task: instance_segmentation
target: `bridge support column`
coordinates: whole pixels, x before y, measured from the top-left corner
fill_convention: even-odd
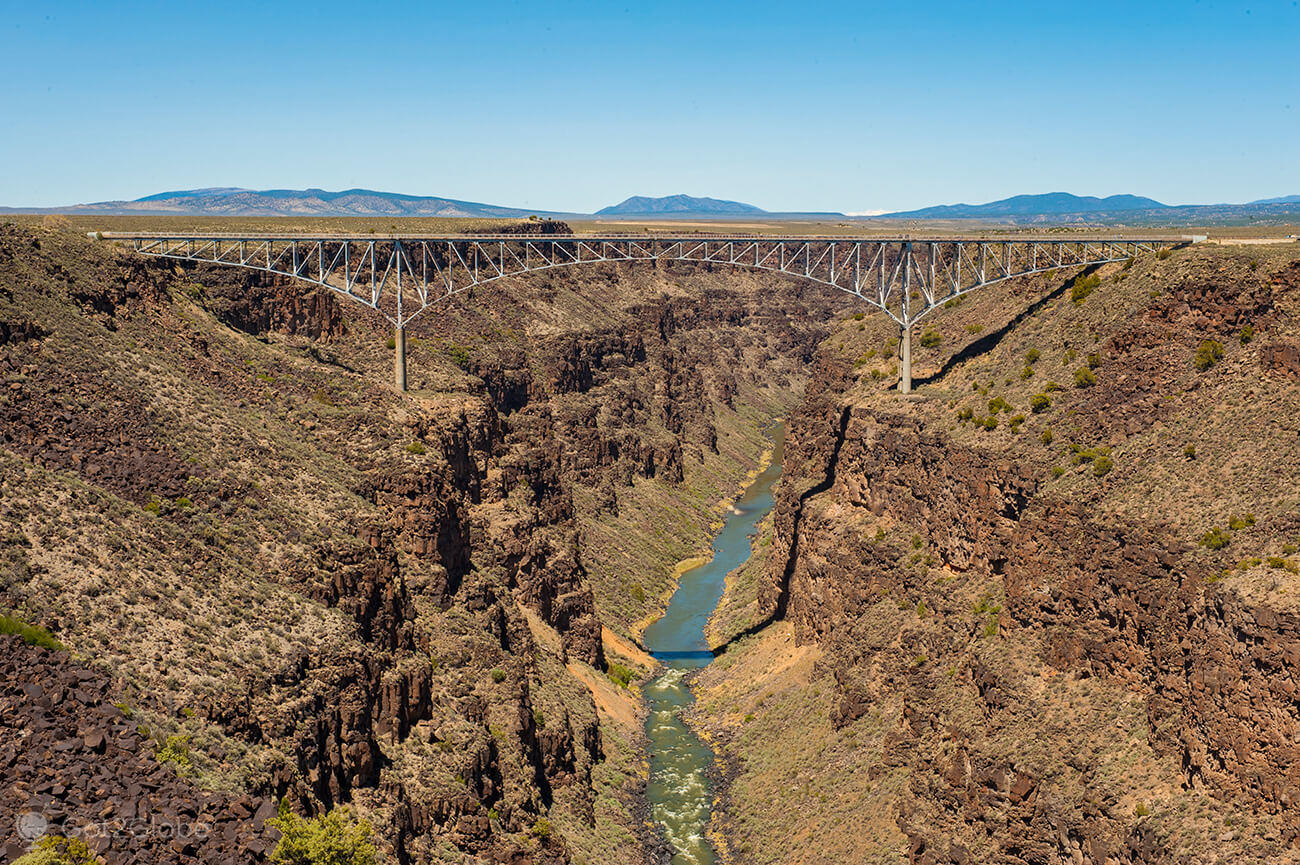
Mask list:
[[[395,349],[394,363],[395,384],[397,392],[405,392],[407,388],[406,367],[406,339],[405,328],[400,326],[395,328],[394,351]]]
[[[899,356],[900,360],[900,371],[899,392],[906,394],[912,391],[911,325],[905,325],[901,327]]]

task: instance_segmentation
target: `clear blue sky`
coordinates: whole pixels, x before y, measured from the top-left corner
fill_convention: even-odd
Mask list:
[[[1295,2],[928,2],[779,3],[635,2],[282,3],[6,2],[0,20],[0,161],[0,205],[43,206],[141,196],[163,190],[211,186],[371,188],[543,209],[588,211],[633,195],[696,194],[747,201],[768,209],[889,210],[960,201],[979,202],[1023,192],[1138,193],[1172,203],[1233,202],[1300,192],[1300,9]]]

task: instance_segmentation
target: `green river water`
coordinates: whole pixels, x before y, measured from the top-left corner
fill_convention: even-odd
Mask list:
[[[772,490],[780,476],[785,428],[779,421],[770,432],[774,450],[771,464],[745,490],[714,541],[710,561],[684,573],[664,615],[645,630],[644,644],[666,669],[644,689],[649,708],[646,726],[650,756],[650,776],[646,793],[654,820],[661,826],[673,850],[672,865],[713,865],[716,854],[704,834],[711,813],[712,793],[707,772],[715,754],[695,736],[681,719],[682,712],[695,700],[683,678],[691,671],[707,664],[713,658],[705,640],[704,627],[722,597],[726,575],[748,561],[757,523],[770,511],[774,502]]]

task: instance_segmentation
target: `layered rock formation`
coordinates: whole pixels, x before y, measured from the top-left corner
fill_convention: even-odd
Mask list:
[[[130,711],[143,732],[120,745],[123,772],[173,772],[162,808],[187,808],[194,784],[227,791],[224,803],[287,801],[305,815],[346,803],[375,826],[383,856],[402,863],[481,858],[510,862],[642,861],[644,828],[635,815],[636,743],[597,711],[579,675],[599,677],[605,663],[600,620],[624,629],[654,609],[653,566],[623,564],[598,533],[619,517],[662,532],[634,516],[658,497],[691,501],[672,531],[675,544],[700,542],[719,489],[731,489],[757,453],[759,394],[797,391],[834,299],[788,285],[672,269],[642,273],[622,267],[510,285],[413,329],[409,349],[416,394],[402,399],[388,393],[384,333],[326,294],[220,269],[189,271],[145,261],[62,232],[0,227],[0,366],[7,376],[0,411],[1,518],[7,535],[0,605],[53,631],[107,683],[101,691]],[[258,854],[271,843],[260,804],[230,843]],[[172,736],[186,737],[193,760],[177,774],[149,754]],[[18,790],[32,791],[24,774],[61,772],[30,755],[10,765]],[[19,662],[13,676],[35,682],[69,658]],[[220,862],[229,844],[185,853]]]
[[[731,667],[704,673],[699,723],[723,741],[735,776],[719,822],[739,861],[780,861],[789,853],[778,839],[765,849],[763,827],[785,821],[781,834],[813,833],[815,855],[920,863],[1293,861],[1298,829],[1290,807],[1300,793],[1294,712],[1300,522],[1294,512],[1300,452],[1292,406],[1298,394],[1280,346],[1295,340],[1300,287],[1294,256],[1282,247],[1261,260],[1222,250],[1182,250],[1173,259],[1105,269],[1097,294],[1074,301],[1065,293],[908,399],[880,389],[889,333],[844,329],[824,346],[807,404],[792,422],[762,605],[768,619],[792,624],[794,640],[815,653],[801,685],[771,673],[781,625],[736,647]],[[982,330],[1018,316],[1015,292],[989,293],[940,319],[942,347],[923,361],[937,365]],[[819,770],[839,777],[866,776],[859,805],[894,824],[868,822],[857,845],[821,833],[856,809],[819,793]],[[818,745],[794,786],[808,804],[793,821],[762,800],[780,782],[778,749],[798,750],[810,738]],[[782,717],[801,717],[797,730],[783,727]],[[1029,288],[1050,294],[1059,282]]]

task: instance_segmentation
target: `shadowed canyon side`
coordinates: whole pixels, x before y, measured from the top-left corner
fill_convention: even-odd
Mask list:
[[[780,620],[736,641],[700,678],[693,724],[721,746],[730,782],[716,824],[734,862],[1297,862],[1295,661],[1300,655],[1300,531],[1296,479],[1300,474],[1300,366],[1300,258],[1291,244],[1248,250],[1195,248],[1065,281],[1055,277],[958,304],[933,325],[917,365],[934,369],[932,380],[912,399],[882,390],[880,371],[892,334],[870,322],[843,321],[818,354],[805,406],[791,418],[783,483],[764,563],[743,573],[759,621]],[[946,360],[1008,323],[1005,333],[950,367]],[[1021,319],[1021,312],[1054,291],[1060,295]]]
[[[843,300],[789,281],[696,266],[620,267],[504,282],[411,331],[412,393],[402,399],[388,391],[386,333],[330,298],[260,274],[154,263],[98,246],[65,229],[0,226],[0,462],[4,543],[0,606],[12,619],[48,629],[68,650],[11,645],[5,668],[25,686],[0,701],[1,812],[36,815],[55,831],[200,818],[218,834],[167,846],[148,833],[88,834],[92,850],[114,861],[263,861],[279,836],[264,824],[282,798],[295,813],[318,817],[340,806],[372,826],[380,861],[637,862],[657,861],[662,844],[643,820],[640,701],[630,683],[650,670],[629,638],[663,608],[674,562],[698,554],[764,447],[766,422],[797,404],[813,354]],[[90,766],[112,795],[48,777]],[[30,842],[6,822],[0,844],[14,856]]]

